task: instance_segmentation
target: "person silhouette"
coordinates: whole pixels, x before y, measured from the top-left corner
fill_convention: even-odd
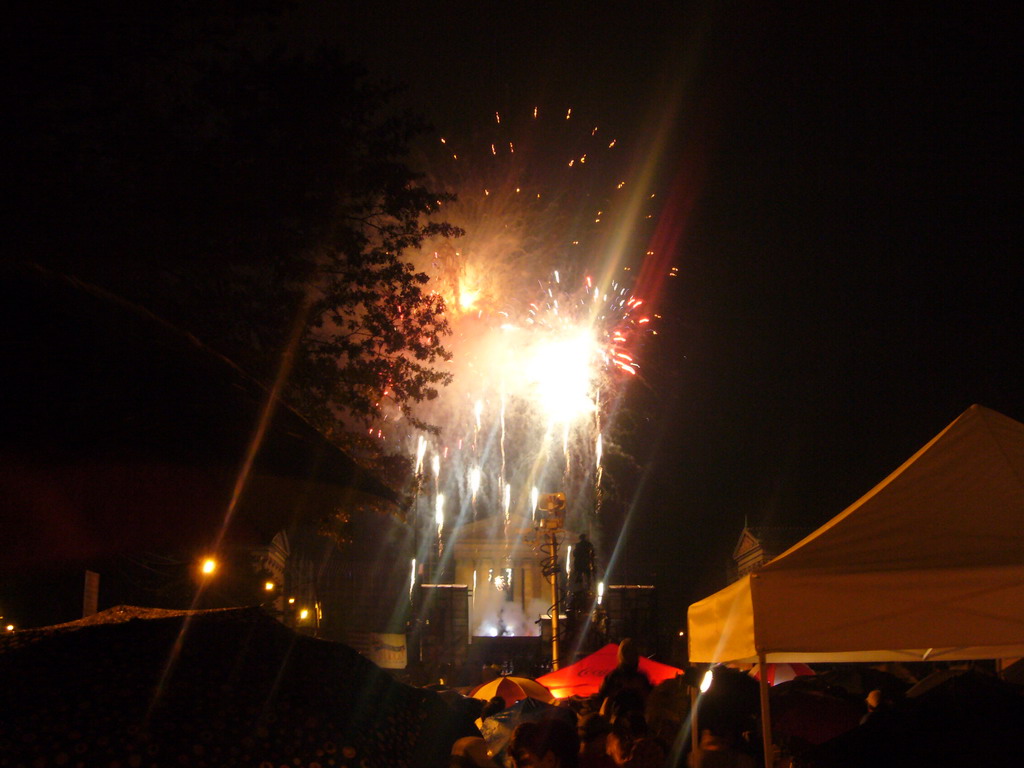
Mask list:
[[[583,591],[590,592],[595,564],[594,548],[585,533],[580,533],[578,540],[572,551],[571,562],[572,577],[577,581]]]

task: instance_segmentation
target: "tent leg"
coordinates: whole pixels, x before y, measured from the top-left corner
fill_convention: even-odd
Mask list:
[[[758,655],[760,672],[759,681],[764,761],[765,768],[773,768],[773,752],[769,696],[768,691],[768,673],[765,654],[763,650],[759,650]]]

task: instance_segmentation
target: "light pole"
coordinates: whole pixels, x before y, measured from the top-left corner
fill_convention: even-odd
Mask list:
[[[566,506],[566,498],[564,492],[545,494],[541,508],[547,513],[541,521],[541,525],[547,538],[547,545],[550,549],[549,557],[542,565],[543,572],[550,582],[552,599],[551,624],[552,670],[558,670],[560,665],[558,636],[559,632],[559,623],[558,562],[558,534],[564,527],[564,517]]]

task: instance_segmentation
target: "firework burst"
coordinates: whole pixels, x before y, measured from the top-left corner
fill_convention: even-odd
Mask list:
[[[642,299],[631,295],[631,270],[644,254],[645,225],[654,196],[646,191],[631,191],[618,139],[566,109],[547,115],[535,108],[515,115],[498,114],[471,139],[439,138],[435,147],[441,157],[430,162],[435,185],[456,192],[459,200],[443,208],[443,218],[467,232],[456,241],[431,243],[416,257],[417,266],[430,275],[432,288],[445,298],[453,334],[446,345],[452,352],[453,383],[417,414],[442,429],[438,436],[415,433],[394,419],[380,433],[415,455],[424,512],[431,510],[439,545],[465,521],[486,517],[508,522],[511,513],[534,516],[538,492],[565,491],[570,499],[570,524],[589,529],[599,511],[604,426],[625,382],[638,372],[633,350],[650,325]]]

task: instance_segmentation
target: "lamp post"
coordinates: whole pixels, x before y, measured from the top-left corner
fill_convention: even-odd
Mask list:
[[[552,604],[551,613],[551,624],[552,670],[558,670],[560,665],[558,636],[559,632],[558,555],[558,534],[564,527],[564,517],[566,506],[566,498],[563,492],[545,494],[541,508],[547,513],[541,521],[550,551],[549,557],[542,568],[551,585]]]

